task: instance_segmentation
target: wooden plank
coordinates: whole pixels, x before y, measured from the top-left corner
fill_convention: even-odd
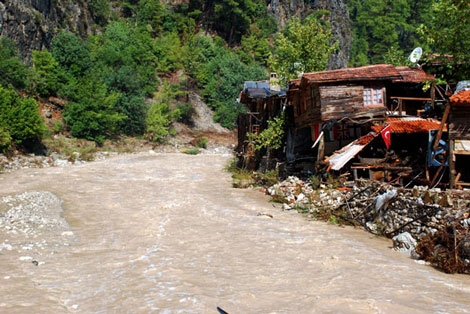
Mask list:
[[[394,96],[389,97],[392,99],[402,100],[419,101],[432,101],[432,98],[422,97],[406,97]]]

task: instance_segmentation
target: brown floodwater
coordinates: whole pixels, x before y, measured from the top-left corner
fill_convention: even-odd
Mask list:
[[[231,313],[470,313],[470,276],[445,274],[411,259],[407,255],[393,251],[389,240],[374,237],[360,230],[311,221],[294,212],[283,211],[258,191],[232,189],[230,175],[222,170],[230,157],[226,155],[143,154],[119,156],[102,161],[64,168],[28,169],[0,175],[0,198],[35,191],[50,192],[62,200],[64,224],[59,229],[44,227],[42,231],[28,235],[0,230],[0,243],[13,243],[13,249],[0,251],[0,313],[215,313],[218,306]]]

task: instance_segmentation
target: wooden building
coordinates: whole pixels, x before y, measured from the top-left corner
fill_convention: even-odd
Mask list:
[[[449,153],[450,183],[450,187],[455,188],[470,187],[470,90],[463,90],[450,97],[450,110],[448,120]]]
[[[241,155],[244,155],[254,153],[249,151],[250,150],[247,139],[248,139],[247,133],[258,133],[265,129],[268,125],[268,121],[280,115],[281,111],[286,104],[286,92],[278,88],[278,86],[273,87],[268,81],[248,81],[244,83],[244,88],[240,93],[238,101],[246,105],[248,109],[246,113],[240,114],[237,121],[238,129],[238,145],[235,151]],[[253,158],[255,159],[254,163],[259,163],[259,158]],[[257,168],[257,165],[251,165],[250,168]]]
[[[292,81],[287,92],[288,103],[292,106],[296,131],[295,142],[304,144],[295,145],[298,151],[309,153],[306,147],[313,144],[321,133],[324,138],[324,152],[328,154],[348,144],[363,135],[368,133],[372,123],[385,119],[387,115],[416,115],[424,106],[425,102],[434,103],[433,88],[425,93],[422,89],[424,82],[434,80],[434,77],[417,68],[405,67],[397,67],[385,64],[367,66],[310,73],[305,73],[300,80]],[[309,136],[309,142],[305,139]]]

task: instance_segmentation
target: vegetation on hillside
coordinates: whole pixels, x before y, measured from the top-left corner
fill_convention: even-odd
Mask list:
[[[5,151],[13,147],[22,148],[40,143],[44,128],[35,100],[57,97],[65,100],[64,125],[59,127],[75,137],[91,140],[99,144],[118,135],[142,136],[159,143],[173,133],[171,126],[174,121],[190,123],[193,111],[184,98],[190,89],[197,89],[203,98],[215,112],[214,119],[229,128],[234,128],[237,115],[247,109],[235,101],[244,81],[266,79],[268,70],[279,72],[283,84],[299,72],[325,70],[330,53],[337,48],[333,41],[326,11],[302,19],[292,19],[285,30],[278,32],[274,20],[267,13],[265,2],[261,0],[233,0],[211,1],[193,0],[170,7],[157,0],[133,0],[111,1],[91,0],[88,7],[96,23],[96,33],[85,39],[64,30],[57,34],[49,50],[33,51],[31,60],[26,64],[19,59],[14,41],[0,36],[0,92],[2,96],[0,103],[0,150]],[[470,12],[468,0],[417,0],[347,0],[353,22],[354,39],[350,66],[384,62],[403,64],[412,48],[419,45],[429,52],[452,54],[454,63],[447,69],[455,72],[457,63],[462,78],[468,73],[468,68],[462,65],[468,58]]]

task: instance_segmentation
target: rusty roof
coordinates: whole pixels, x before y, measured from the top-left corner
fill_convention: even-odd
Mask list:
[[[317,83],[328,82],[351,81],[383,80],[401,79],[401,75],[393,65],[381,64],[376,65],[372,65],[354,68],[345,68],[336,70],[308,73],[303,74],[302,80],[306,80],[309,82]]]
[[[391,129],[391,133],[426,133],[430,130],[435,129],[439,129],[441,123],[439,120],[428,118],[430,119],[425,119],[417,117],[409,117],[395,118],[391,117],[385,121],[385,125],[389,124]],[[382,124],[370,127],[374,132],[379,133],[383,128]]]
[[[395,82],[414,83],[420,83],[426,81],[434,81],[435,77],[432,75],[427,73],[421,69],[408,67],[406,66],[402,66],[404,67],[396,67],[397,70],[401,76],[401,78],[392,80]]]
[[[470,105],[470,90],[463,90],[450,97],[450,101],[453,106],[462,106],[462,105],[466,106]]]

